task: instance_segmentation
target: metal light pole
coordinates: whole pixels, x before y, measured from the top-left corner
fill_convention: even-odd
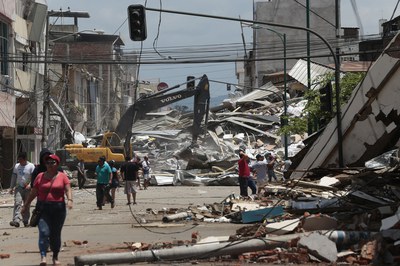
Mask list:
[[[275,30],[270,28],[264,27],[262,27],[256,24],[252,25],[253,29],[264,29],[270,31],[274,33],[279,37],[283,44],[284,62],[284,94],[283,98],[284,104],[284,117],[283,121],[284,126],[287,125],[287,78],[286,53],[287,49],[286,48],[286,35],[287,34],[278,32]],[[288,160],[288,137],[286,132],[284,135],[284,150],[285,160]]]
[[[46,26],[45,37],[44,50],[45,48],[44,55],[44,78],[43,83],[44,81],[43,100],[43,104],[42,125],[42,134],[41,143],[42,149],[47,148],[48,144],[48,137],[49,119],[50,121],[49,114],[49,110],[50,86],[47,75],[48,67],[48,40],[49,28],[48,30],[49,24],[49,17],[47,13],[46,18]]]

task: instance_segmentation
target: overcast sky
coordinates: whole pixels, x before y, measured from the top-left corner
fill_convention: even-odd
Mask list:
[[[125,43],[124,49],[131,51],[140,49],[140,42],[134,42],[129,39],[127,19],[127,7],[132,4],[147,4],[148,7],[159,8],[161,1],[163,9],[230,17],[252,20],[253,0],[151,0],[145,1],[119,0],[115,1],[105,0],[48,0],[49,9],[56,10],[87,11],[90,15],[90,19],[79,19],[79,30],[104,30],[105,34],[119,34]],[[227,21],[162,13],[161,22],[157,45],[159,51],[169,47],[208,45],[226,47],[234,44],[238,54],[243,52],[240,22]],[[219,63],[217,64],[178,65],[141,65],[140,80],[153,80],[157,78],[171,86],[182,83],[186,80],[186,76],[191,75],[198,77],[206,73],[210,79],[227,82],[236,83],[234,63]],[[380,18],[390,19],[396,6],[397,0],[355,0],[361,20],[364,35],[374,34],[378,33],[378,22]],[[152,49],[154,40],[157,34],[157,27],[159,20],[159,12],[147,11],[147,23],[148,39],[142,43],[145,49]],[[353,27],[360,26],[355,18],[353,9],[349,0],[343,0],[341,4],[342,26]],[[225,86],[215,83],[210,85],[213,92],[219,95],[225,93]],[[244,29],[245,42],[252,43],[252,34],[251,29]],[[393,16],[397,17],[400,13],[398,9]],[[165,56],[161,52],[160,61]],[[66,25],[72,22],[65,20]],[[319,0],[310,0],[311,6],[313,1]]]

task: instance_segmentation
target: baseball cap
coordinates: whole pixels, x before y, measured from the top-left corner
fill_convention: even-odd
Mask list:
[[[57,162],[58,165],[60,163],[60,159],[57,155],[53,154],[51,154],[47,156],[45,160],[47,161],[51,159]]]

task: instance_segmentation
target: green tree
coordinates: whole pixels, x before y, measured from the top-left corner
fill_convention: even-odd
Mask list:
[[[303,134],[307,131],[310,121],[323,121],[321,120],[329,121],[333,118],[336,112],[336,101],[334,96],[333,99],[333,113],[322,111],[320,107],[321,105],[319,97],[319,90],[307,90],[304,95],[304,99],[306,99],[307,103],[300,117],[286,117],[288,120],[288,124],[280,128],[279,134]],[[365,76],[366,73],[360,72],[354,73],[347,73],[342,77],[340,87],[340,98],[341,104],[347,103],[353,91]],[[315,84],[319,84],[321,87],[334,80],[334,73],[329,73],[312,82]],[[336,88],[334,83],[332,83],[333,87],[333,95],[336,94],[335,90]]]

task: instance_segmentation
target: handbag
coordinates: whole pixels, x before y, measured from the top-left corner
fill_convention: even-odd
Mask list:
[[[36,227],[38,224],[39,220],[41,216],[42,208],[42,204],[39,204],[37,201],[37,203],[34,210],[32,212],[31,217],[29,223],[30,226],[32,227]],[[55,179],[54,177],[51,182],[51,184],[49,189],[47,192],[45,199],[46,200]]]
[[[41,212],[41,208],[37,206],[39,204],[37,204],[35,208],[32,212],[31,217],[29,223],[30,226],[32,227],[36,227],[38,224],[40,218]]]

